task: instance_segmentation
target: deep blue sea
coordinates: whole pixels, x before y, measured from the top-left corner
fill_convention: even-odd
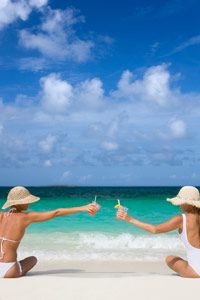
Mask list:
[[[162,223],[180,212],[179,207],[176,207],[166,201],[166,198],[176,195],[179,189],[178,187],[29,187],[30,192],[40,197],[40,201],[31,205],[29,210],[34,211],[40,211],[53,210],[57,208],[78,206],[90,203],[97,194],[97,201],[101,205],[101,209],[95,216],[91,216],[86,213],[80,213],[72,216],[60,217],[45,222],[32,224],[28,229],[19,251],[20,256],[33,254],[43,259],[84,260],[114,260],[118,259],[123,260],[158,260],[163,259],[165,254],[172,253],[180,253],[183,249],[176,233],[170,233],[155,236],[145,232],[130,224],[115,219],[116,210],[114,207],[116,203],[116,199],[120,199],[122,205],[128,207],[128,213],[142,221],[157,224]],[[9,188],[5,187],[0,187],[0,193],[1,205],[5,201]]]

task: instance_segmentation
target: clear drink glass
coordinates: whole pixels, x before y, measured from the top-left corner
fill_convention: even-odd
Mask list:
[[[96,200],[97,196],[94,197],[96,198],[92,201],[92,205],[93,203],[96,207],[96,211],[94,213],[90,213],[91,215],[95,215],[98,211],[99,209],[100,211],[101,206],[98,204]]]
[[[123,206],[121,206],[118,210],[119,213],[121,211],[127,213],[128,212],[128,208]]]
[[[117,199],[117,203],[118,202],[116,206],[115,204],[115,208],[119,210],[117,211],[122,211],[126,213],[127,213],[128,209],[127,207],[121,205],[120,200],[121,199]]]
[[[128,208],[123,206],[122,205],[122,209],[126,214],[128,212]]]

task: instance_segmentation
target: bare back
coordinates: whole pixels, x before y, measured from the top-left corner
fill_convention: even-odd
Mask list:
[[[3,249],[4,253],[3,257],[0,258],[0,262],[9,262],[16,261],[17,259],[17,249],[19,246],[21,240],[25,232],[26,226],[26,224],[24,216],[26,214],[19,212],[17,212],[10,214],[6,212],[1,212],[0,215],[0,238],[1,236],[0,242],[2,242],[2,238],[3,238],[16,241],[17,242],[12,242],[5,240],[3,242]]]
[[[0,212],[0,253],[3,247],[4,255],[1,255],[0,262],[12,262],[17,260],[17,250],[19,246],[20,242],[24,235],[26,228],[31,224],[35,222],[42,222],[50,220],[56,217],[66,216],[77,213],[86,211],[90,214],[93,214],[97,212],[97,208],[95,204],[90,204],[79,207],[65,208],[59,208],[55,210],[43,212],[22,212],[15,208],[11,208],[16,211],[9,213]],[[28,208],[24,208],[25,211]]]

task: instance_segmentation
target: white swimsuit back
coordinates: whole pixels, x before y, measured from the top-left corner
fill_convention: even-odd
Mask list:
[[[186,249],[188,263],[196,273],[200,276],[200,248],[193,247],[189,242],[188,240],[187,233],[187,228],[186,215],[184,214],[182,214],[183,222],[183,227],[182,232],[180,235],[180,237]]]

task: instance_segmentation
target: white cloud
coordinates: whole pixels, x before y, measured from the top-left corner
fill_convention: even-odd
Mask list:
[[[32,96],[32,98],[27,96],[27,95],[22,94],[18,94],[16,97],[15,102],[16,106],[23,107],[21,106],[25,107],[29,107],[27,106],[31,107],[33,103],[34,99]]]
[[[45,68],[47,65],[45,58],[41,57],[40,58],[36,57],[26,57],[28,58],[23,58],[19,60],[19,68],[22,70],[33,70],[31,71],[36,72],[45,69]]]
[[[64,114],[73,105],[75,109],[82,110],[89,109],[93,110],[97,110],[104,107],[104,91],[102,82],[100,79],[96,78],[86,80],[76,85],[71,85],[67,80],[61,79],[60,74],[56,73],[53,73],[41,78],[40,82],[41,86],[41,91],[40,96],[42,105],[46,112],[50,112],[58,114]]]
[[[108,127],[104,134],[104,136],[105,140],[102,143],[102,148],[103,148],[108,151],[110,151],[117,150],[119,146],[117,142],[116,143],[117,138],[117,134],[119,130],[119,122],[120,116],[118,116],[118,117],[114,119],[110,122]]]
[[[27,100],[24,95],[17,97],[17,101],[4,103],[0,100],[0,119],[7,132],[2,131],[3,136],[0,140],[0,164],[4,165],[5,161],[10,164],[17,165],[18,160],[22,163],[40,165],[48,167],[53,161],[53,166],[58,167],[68,166],[74,170],[80,170],[78,166],[89,168],[84,171],[87,175],[91,173],[91,166],[95,168],[105,165],[116,166],[121,165],[155,165],[166,164],[170,166],[181,165],[185,156],[188,164],[198,159],[194,144],[200,144],[200,139],[197,124],[200,113],[200,95],[187,94],[180,91],[177,103],[169,102],[167,107],[147,100],[142,92],[138,94],[137,101],[132,101],[132,98],[113,98],[113,94],[106,95],[101,80],[96,78],[83,81],[75,84],[70,83],[57,74],[50,74],[41,79],[41,91],[37,95],[36,99],[30,98],[30,105],[23,105]],[[70,180],[79,178],[83,173],[81,171],[78,178],[74,174]],[[97,103],[102,102],[103,106],[94,105],[93,98]],[[175,96],[174,90],[169,86],[169,92]],[[185,148],[195,150],[192,152],[185,152]],[[140,81],[144,82],[145,74],[148,74],[148,69]],[[194,133],[188,137],[187,131]],[[7,157],[11,158],[12,154],[14,158],[10,161]],[[173,174],[174,170],[170,170],[169,174]],[[41,101],[36,101],[41,95]],[[44,137],[41,140],[41,131]],[[120,92],[118,87],[115,92]],[[53,127],[53,132],[48,129]],[[195,135],[195,143],[192,142]],[[170,72],[169,78],[173,77]],[[21,142],[17,142],[18,138]]]
[[[23,0],[14,1],[8,0],[1,0],[0,3],[0,29],[2,29],[8,25],[14,22],[18,19],[20,19],[25,22],[28,18],[33,9],[37,9],[47,4],[48,0],[31,0],[27,1]]]
[[[65,10],[53,10],[49,8],[45,13],[45,17],[43,22],[36,33],[29,30],[22,30],[20,33],[20,41],[23,46],[28,49],[34,49],[40,52],[44,57],[53,58],[63,60],[67,59],[74,60],[77,62],[84,62],[91,58],[91,50],[93,46],[93,42],[89,40],[84,40],[79,38],[76,33],[73,27],[76,23],[84,21],[82,16],[76,16],[77,12],[75,9],[69,8]]]
[[[158,42],[156,42],[151,45],[150,53],[153,55],[156,53],[160,45],[160,43]]]
[[[58,139],[54,136],[50,134],[48,136],[39,142],[39,146],[40,148],[43,152],[48,154],[49,153],[52,151],[55,144],[57,140]]]
[[[41,23],[41,28],[44,32],[53,33],[58,33],[59,29],[61,31],[63,31],[65,25],[68,29],[71,29],[71,26],[75,24],[80,22],[84,22],[84,17],[79,15],[77,10],[73,8],[68,8],[64,10],[57,9],[53,10],[54,9],[49,8],[45,17],[42,24]],[[70,32],[67,32],[67,34],[70,34]]]
[[[52,167],[52,163],[51,160],[45,160],[44,162],[44,166],[47,167]]]
[[[87,107],[94,108],[98,108],[102,106],[103,104],[104,91],[102,82],[101,80],[97,78],[92,78],[94,79],[83,81],[80,85],[75,88],[75,92],[76,96],[75,96],[78,101],[78,102]]]
[[[133,80],[133,74],[128,70],[124,71],[118,83],[118,89],[110,94],[115,98],[123,98],[136,101],[137,100],[141,100],[150,101],[159,105],[164,106],[170,103],[174,98],[174,94],[170,88],[170,74],[168,70],[166,64],[161,64],[163,65],[154,66],[147,69],[144,75],[143,79]]]
[[[107,132],[107,136],[111,138],[115,138],[116,135],[118,131],[119,127],[119,119],[117,119],[119,118],[115,119],[111,122]]]
[[[41,101],[42,105],[46,111],[56,113],[64,113],[69,106],[71,102],[73,94],[73,89],[71,85],[66,81],[62,80],[59,75],[60,74],[56,74],[52,73],[45,77],[41,78],[40,82],[41,84],[42,89],[41,94]]]
[[[71,171],[68,170],[68,171],[63,172],[63,173],[60,179],[62,181],[64,181],[70,177],[71,177],[72,174]]]
[[[46,5],[48,2],[48,0],[29,0],[30,6],[32,7],[41,8],[41,7]]]
[[[149,69],[145,74],[143,82],[143,85],[141,85],[141,88],[144,88],[144,92],[146,97],[155,102],[161,105],[165,104],[168,102],[171,95],[169,85],[170,75],[168,71],[167,72],[166,67],[167,66],[163,65],[162,66],[158,66],[150,68]]]
[[[81,183],[85,183],[89,181],[92,177],[92,175],[90,174],[86,175],[84,175],[79,178],[79,180]]]
[[[200,35],[196,35],[198,36],[194,36],[189,39],[178,46],[170,53],[171,54],[169,55],[174,54],[183,50],[187,48],[195,45],[199,45],[200,43]]]
[[[44,56],[53,57],[63,58],[64,57],[65,49],[65,44],[61,45],[60,42],[56,36],[51,38],[49,36],[42,33],[37,34],[33,34],[31,33],[27,30],[21,30],[20,35],[20,40],[24,47],[28,49],[36,49],[40,51]]]
[[[172,136],[175,138],[182,138],[186,136],[186,125],[184,121],[180,120],[174,120],[174,122],[173,120],[169,126],[171,131]]]
[[[115,142],[106,141],[102,143],[102,147],[106,150],[111,151],[118,149],[118,144]]]

